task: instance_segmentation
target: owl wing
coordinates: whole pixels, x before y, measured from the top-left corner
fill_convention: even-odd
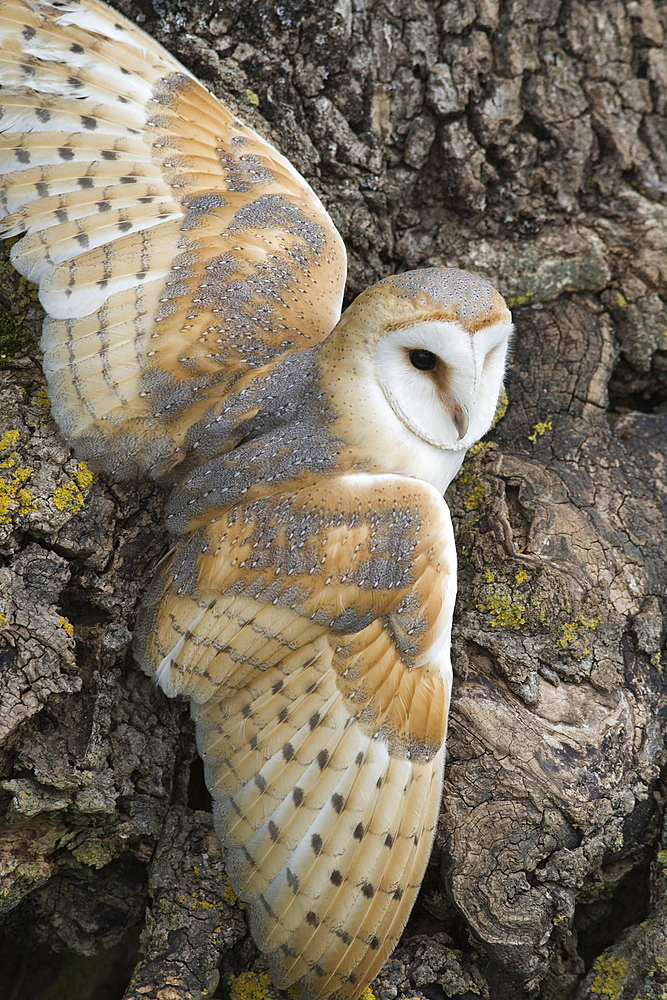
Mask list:
[[[214,804],[217,830],[225,846],[228,873],[240,897],[247,901],[250,926],[257,944],[266,954],[277,986],[296,985],[300,997],[357,996],[381,967],[404,927],[426,868],[438,815],[451,678],[449,650],[456,577],[456,557],[449,510],[441,496],[426,483],[397,476],[348,475],[290,493],[273,495],[213,515],[171,554],[155,582],[138,626],[135,655],[167,692],[191,697],[198,742]]]
[[[42,0],[0,0],[0,236],[24,235],[12,248],[12,261],[21,274],[39,284],[39,297],[47,314],[43,337],[44,361],[54,413],[67,439],[102,469],[126,475],[137,470],[161,474],[182,457],[187,428],[218,404],[236,378],[291,348],[318,342],[330,332],[339,317],[345,274],[345,252],[340,238],[317,195],[279,152],[238,120],[165,50],[119,14],[95,0],[71,0],[55,5]]]

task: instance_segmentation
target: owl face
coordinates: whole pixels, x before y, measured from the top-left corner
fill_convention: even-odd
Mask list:
[[[509,334],[512,327],[506,319],[471,334],[455,322],[427,321],[388,331],[377,340],[373,359],[377,380],[387,401],[400,421],[418,438],[439,449],[464,452],[487,431],[491,423],[502,384]]]
[[[338,417],[334,429],[338,436],[353,443],[368,468],[375,459],[383,468],[427,481],[443,492],[457,473],[468,448],[490,428],[502,385],[508,344],[512,328],[510,313],[500,295],[484,279],[453,269],[433,268],[387,278],[358,297],[321,347],[322,379]]]

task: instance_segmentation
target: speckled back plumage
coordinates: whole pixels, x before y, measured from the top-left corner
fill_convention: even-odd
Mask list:
[[[300,999],[358,997],[391,951],[405,925],[428,860],[440,804],[451,681],[450,636],[456,589],[456,557],[450,515],[442,496],[468,448],[489,427],[501,384],[511,319],[502,298],[484,279],[453,269],[432,268],[388,278],[359,296],[338,322],[346,259],[340,238],[314,192],[277,151],[236,119],[159,45],[97,0],[0,0],[0,235],[22,237],[11,247],[14,266],[38,285],[46,315],[42,344],[54,416],[77,452],[111,475],[150,474],[165,486],[172,545],[139,612],[135,657],[169,695],[189,696],[230,879],[247,906],[250,928],[280,987],[294,986]]]

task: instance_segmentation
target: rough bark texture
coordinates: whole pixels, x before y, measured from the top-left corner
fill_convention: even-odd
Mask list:
[[[511,302],[518,330],[507,386],[510,405],[488,440],[469,457],[449,496],[456,522],[461,568],[455,643],[456,678],[444,799],[436,850],[406,938],[373,987],[377,997],[606,1000],[662,997],[667,989],[667,833],[662,833],[667,703],[663,660],[667,571],[667,210],[664,197],[667,180],[667,4],[662,0],[409,0],[229,0],[193,7],[188,0],[118,2],[251,123],[278,144],[320,191],[350,250],[350,293],[396,269],[435,264],[464,266],[490,277]],[[2,263],[0,404],[1,662],[2,707],[0,868],[3,917],[1,995],[16,1000],[186,999],[213,995],[254,1000],[273,994],[224,876],[185,706],[167,701],[133,665],[129,646],[135,603],[165,545],[159,497],[145,484],[92,483],[62,442],[48,415],[35,340],[40,318],[33,291]]]

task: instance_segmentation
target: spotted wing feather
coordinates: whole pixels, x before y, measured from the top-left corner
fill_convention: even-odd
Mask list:
[[[442,498],[426,484],[396,476],[366,477],[351,474],[288,494],[269,495],[228,511],[217,511],[174,550],[155,583],[137,632],[137,656],[168,692],[190,695],[218,831],[226,848],[226,867],[239,896],[248,902],[249,925],[280,986],[296,985],[300,997],[356,997],[377,971],[400,935],[423,877],[438,814],[451,677],[449,642],[455,590],[455,552],[449,513]]]
[[[12,262],[22,274],[39,284],[39,296],[47,314],[43,336],[44,362],[55,416],[78,453],[110,472],[127,475],[139,469],[159,476],[179,461],[187,449],[187,429],[205,414],[216,412],[234,380],[291,348],[321,341],[338,320],[345,273],[345,252],[337,232],[317,196],[283,156],[237,119],[164,49],[120,15],[95,0],[71,0],[55,5],[43,0],[0,0],[0,235],[23,237],[12,248]]]

